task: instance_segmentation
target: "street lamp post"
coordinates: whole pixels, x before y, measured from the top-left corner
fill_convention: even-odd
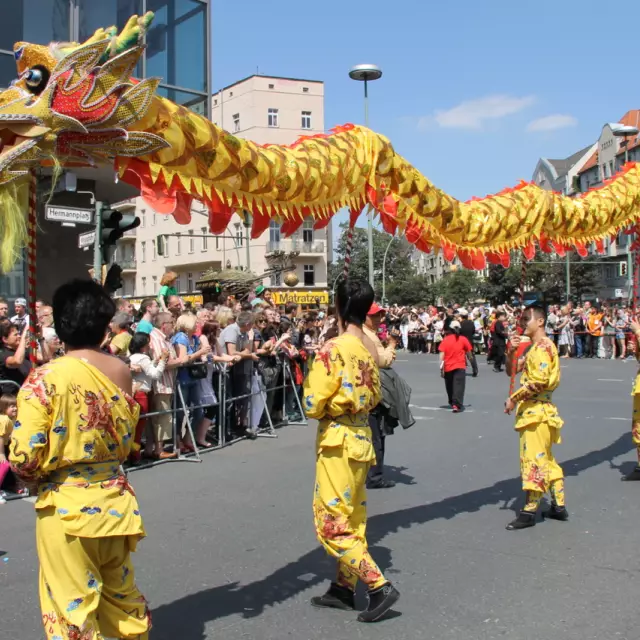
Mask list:
[[[392,236],[386,248],[383,259],[382,276],[382,303],[385,307],[387,303],[386,298],[386,263],[388,252],[396,236]]]
[[[362,81],[364,84],[364,123],[368,129],[368,82],[379,79],[382,75],[382,71],[378,66],[371,64],[361,64],[355,66],[350,69],[349,74],[350,78],[357,81]],[[369,281],[372,287],[374,287],[374,266],[373,243],[373,212],[370,208],[368,216],[368,225],[367,229],[368,249],[369,277]]]
[[[628,150],[629,142],[628,137],[636,136],[640,133],[640,129],[636,127],[628,125],[620,126],[613,130],[613,136],[624,138],[625,152],[625,165],[629,160]],[[633,280],[634,268],[633,251],[629,250],[627,252],[627,272],[628,300],[631,304],[636,302],[633,299]],[[627,240],[630,246],[634,240],[634,235],[630,235]]]

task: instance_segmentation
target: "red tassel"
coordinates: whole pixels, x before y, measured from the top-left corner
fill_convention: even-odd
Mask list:
[[[524,256],[528,261],[532,260],[535,255],[535,244],[533,243],[529,243],[522,248],[522,252]]]

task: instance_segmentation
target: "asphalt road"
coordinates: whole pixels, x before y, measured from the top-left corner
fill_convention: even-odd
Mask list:
[[[397,367],[412,385],[417,425],[388,439],[388,474],[399,483],[394,489],[369,492],[369,540],[373,555],[402,593],[395,614],[374,626],[357,623],[355,614],[315,610],[308,605],[309,597],[323,591],[335,568],[315,541],[311,513],[314,466],[314,425],[280,429],[279,438],[245,442],[205,455],[203,463],[172,463],[132,474],[148,533],[135,556],[138,582],[154,609],[152,640],[251,639],[261,640],[370,639],[487,640],[491,639],[636,640],[638,636],[638,500],[640,484],[619,482],[622,474],[632,470],[635,456],[630,436],[631,382],[637,368],[633,362],[563,361],[561,386],[556,396],[565,424],[557,456],[564,468],[570,522],[539,522],[535,528],[515,533],[504,530],[522,499],[518,470],[518,441],[511,418],[501,412],[509,380],[482,364],[478,379],[467,378],[467,412],[457,415],[440,408],[447,400],[434,356],[401,355]],[[0,506],[0,635],[1,639],[35,640],[43,637],[40,623],[32,504],[22,501]]]

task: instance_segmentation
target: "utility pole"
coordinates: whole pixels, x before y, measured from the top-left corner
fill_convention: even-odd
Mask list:
[[[102,215],[103,201],[95,201],[94,205],[95,209],[95,229],[94,252],[93,260],[94,280],[100,284],[102,283],[102,262],[103,258],[102,253]]]
[[[566,303],[568,304],[570,300],[570,254],[568,251],[566,254]]]

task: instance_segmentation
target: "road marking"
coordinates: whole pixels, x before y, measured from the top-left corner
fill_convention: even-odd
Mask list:
[[[629,420],[629,418],[615,417],[607,417],[604,419],[612,420],[625,421]]]
[[[435,418],[431,416],[414,416],[414,419],[417,420],[434,420]]]
[[[451,412],[451,409],[447,407],[428,407],[411,404],[410,403],[409,407],[415,409],[433,411],[444,411]],[[471,413],[475,411],[471,409],[465,409],[464,413]]]
[[[598,381],[613,382],[624,382],[624,380],[622,379],[597,379]]]

